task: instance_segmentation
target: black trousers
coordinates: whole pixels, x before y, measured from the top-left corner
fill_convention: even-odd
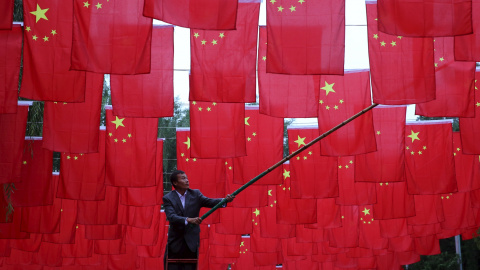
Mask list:
[[[188,247],[185,241],[186,240],[183,240],[179,251],[175,253],[171,251],[168,247],[168,243],[166,250],[164,258],[164,269],[167,270],[195,270],[197,265],[192,263],[191,264],[169,263],[168,265],[168,269],[166,268],[166,264],[167,252],[168,250],[168,258],[173,259],[173,258],[180,259],[196,259],[198,256],[196,251],[192,252]]]

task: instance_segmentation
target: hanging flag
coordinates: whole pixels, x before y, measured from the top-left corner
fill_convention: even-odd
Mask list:
[[[382,220],[389,219],[394,219],[410,217],[415,215],[415,205],[413,195],[409,195],[407,192],[406,182],[393,182],[391,183],[386,182],[382,183],[378,183],[376,186],[377,203],[373,205],[374,212],[374,219],[378,219]]]
[[[190,101],[190,122],[191,128],[190,133],[192,142],[190,152],[191,157],[200,158],[222,158],[246,156],[246,149],[245,122],[245,107],[243,103],[215,103]]]
[[[369,183],[355,182],[355,178],[356,164],[354,156],[347,156],[343,157],[338,157],[338,175],[339,197],[335,198],[336,200],[336,204],[343,205],[361,205],[372,204],[376,203],[376,192],[374,183]]]
[[[276,213],[277,195],[277,185],[273,186],[268,186],[268,206],[260,209],[262,215],[259,215],[260,233],[260,237],[271,238],[289,238],[295,236],[295,225],[283,224],[277,223]],[[288,169],[287,165],[283,165],[282,168],[284,171],[284,180],[291,177],[289,175],[290,171],[286,169]]]
[[[429,235],[431,236],[419,237],[414,238],[415,242],[415,252],[420,255],[436,255],[441,253],[439,242],[436,236],[434,235]]]
[[[0,126],[2,127],[0,130],[0,151],[3,155],[0,155],[0,183],[9,183],[18,181],[21,173],[22,157],[25,136],[29,105],[32,103],[18,102],[17,112],[10,114],[0,114]]]
[[[457,186],[455,177],[454,156],[452,155],[453,149],[452,127],[451,120],[438,120],[436,121],[417,121],[407,122],[405,130],[405,155],[406,165],[405,169],[408,192],[410,194],[422,195],[448,193],[457,191]]]
[[[326,232],[328,234],[329,244],[331,247],[344,248],[349,248],[358,247],[359,232],[358,228],[360,220],[359,213],[359,206],[341,206],[342,222],[342,227],[337,228],[327,229]],[[367,218],[365,216],[365,221]]]
[[[105,199],[100,201],[84,201],[78,200],[78,206],[77,223],[87,225],[110,225],[117,224],[118,210],[118,187],[106,186]]]
[[[255,102],[256,98],[256,55],[258,20],[259,15],[260,1],[259,0],[246,3],[239,3],[238,6],[236,29],[229,31],[222,31],[190,29],[191,58],[190,91],[189,99],[197,101],[220,102]]]
[[[338,185],[337,157],[328,157],[320,155],[320,144],[315,144],[307,150],[292,158],[290,166],[291,170],[291,179],[292,183],[291,198],[299,199],[330,198],[339,196]],[[290,154],[319,136],[319,131],[314,127],[306,127],[308,126],[296,127],[288,127],[289,148]]]
[[[453,132],[453,152],[455,164],[455,174],[459,193],[460,192],[465,192],[480,189],[480,182],[476,180],[480,178],[480,159],[478,155],[471,155],[463,154],[462,142],[460,136],[460,132]]]
[[[97,4],[81,0],[74,0],[73,15],[73,31],[70,69],[110,74],[139,74],[150,73],[152,30],[152,19],[143,16],[143,2],[135,1],[120,2],[100,0]]]
[[[98,152],[100,115],[101,110],[103,79],[103,74],[97,74],[91,73],[86,76],[85,102],[81,103],[53,102],[45,102],[43,125],[43,147],[50,150],[58,152],[77,153],[85,153]]]
[[[461,4],[471,2],[471,17],[465,17],[465,19],[472,19],[473,32],[470,32],[470,34],[462,35],[455,36],[455,59],[458,61],[469,61],[473,62],[480,61],[480,36],[478,32],[479,31],[478,27],[479,27],[480,20],[478,17],[480,14],[480,1],[476,0],[472,0]]]
[[[416,0],[412,1],[398,0],[378,0],[378,30],[392,35],[399,35],[413,37],[435,37],[464,35],[472,33],[472,1],[448,1],[436,0],[430,1]]]
[[[89,240],[85,238],[85,225],[79,224],[75,226],[76,230],[74,244],[66,244],[62,245],[62,258],[81,258],[92,257],[93,253],[93,240]]]
[[[149,17],[182,27],[189,28],[193,28],[209,30],[234,30],[235,28],[238,0],[186,0],[179,2],[173,2],[166,0],[146,0],[144,6],[143,15]]]
[[[372,84],[373,102],[379,104],[387,104],[392,105],[420,103],[430,101],[435,99],[435,80],[434,57],[433,38],[410,38],[406,37],[386,34],[378,31],[377,16],[377,5],[367,2],[367,18],[368,32],[369,54]]]
[[[462,152],[465,154],[480,154],[480,146],[477,142],[477,139],[480,134],[480,92],[477,86],[477,80],[480,76],[480,70],[477,69],[475,75],[475,88],[474,86],[475,97],[474,101],[475,105],[475,118],[459,118],[459,123],[461,139],[463,147]]]
[[[335,74],[342,75],[344,66],[345,36],[345,0],[321,0],[315,1],[279,0],[267,2],[267,27],[268,31],[267,72],[272,73],[295,74]]]
[[[0,239],[28,239],[30,238],[30,234],[25,232],[22,232],[20,228],[21,228],[21,216],[22,207],[19,207],[12,213],[11,222],[5,223],[0,223]]]
[[[61,200],[60,223],[60,230],[58,234],[47,234],[43,235],[42,242],[47,242],[61,244],[73,244],[75,240],[75,233],[77,221],[77,200],[71,200],[57,199]],[[55,178],[59,178],[59,175],[54,174],[53,177]]]
[[[406,106],[388,106],[380,105],[372,109],[374,130],[376,139],[377,151],[365,154],[355,155],[355,182],[396,182],[405,180],[404,173],[405,162],[404,159],[404,152],[405,142],[404,138],[405,130]]]
[[[18,88],[21,59],[22,37],[22,25],[14,25],[12,28],[11,17],[8,26],[9,30],[4,30],[0,31],[0,74],[3,74],[0,77],[0,114],[9,113],[17,113]],[[12,14],[13,5],[11,8],[7,7],[0,7],[1,12],[7,11]],[[1,5],[8,5],[13,4],[13,0],[2,1]],[[0,15],[1,19],[6,18],[8,21],[8,17],[6,13],[5,16]],[[7,29],[2,27],[2,23],[0,20],[0,29]]]
[[[23,72],[20,96],[29,99],[47,101],[76,102],[84,102],[85,96],[85,72],[74,71],[70,71],[70,61],[72,45],[73,1],[68,1],[56,0],[50,1],[28,0],[23,2],[24,8],[23,19],[24,17],[25,38],[23,56]]]
[[[359,224],[358,228],[359,232],[359,247],[367,249],[374,249],[372,250],[381,249],[385,249],[388,247],[388,243],[389,239],[383,238],[380,233],[380,221],[373,218],[373,205],[363,205],[358,207],[359,215]]]
[[[445,220],[443,210],[442,204],[439,195],[414,195],[415,209],[416,215],[412,217],[407,218],[407,224],[411,226],[433,224],[442,222]]]
[[[118,206],[118,224],[136,227],[146,229],[150,228],[153,220],[153,213],[155,206],[138,207],[134,206],[127,206],[120,204]]]
[[[327,229],[340,227],[342,226],[340,205],[336,204],[335,199],[333,198],[328,198],[326,199],[317,199],[317,222],[312,224],[308,224],[304,225],[305,228],[314,229]]]
[[[380,222],[380,233],[382,237],[392,239],[390,238],[409,236],[407,223],[406,218],[395,218],[391,219],[379,220]],[[413,197],[412,199],[412,204],[414,207]],[[415,215],[415,213],[412,214]]]
[[[116,186],[137,187],[156,186],[156,173],[155,169],[156,163],[156,144],[158,128],[158,118],[124,118],[113,115],[112,106],[105,106],[106,116],[106,130],[107,134],[106,145],[106,185]]]
[[[320,91],[318,111],[318,127],[321,135],[367,107],[371,105],[369,75],[369,71],[347,71],[344,76],[334,76],[324,75],[320,76]],[[368,111],[343,127],[320,141],[322,155],[335,156],[340,156],[360,154],[377,151],[373,125],[372,111]]]
[[[159,235],[159,227],[162,226],[164,227],[166,222],[166,216],[164,212],[160,210],[160,206],[156,206],[153,213],[152,223],[149,228],[139,228],[131,226],[126,226],[126,238],[127,244],[131,244],[136,246],[138,245],[151,246],[155,246],[159,240],[159,238],[163,238],[163,235]]]
[[[114,115],[124,117],[169,117],[173,116],[174,105],[173,84],[173,57],[174,53],[173,44],[174,28],[171,26],[154,26],[152,32],[152,59],[156,59],[152,63],[150,74],[128,75],[110,75],[110,81],[111,85],[113,110]]]
[[[85,225],[85,236],[87,239],[94,240],[113,240],[122,238],[125,233],[125,227],[121,225],[117,224],[113,224],[115,225]]]
[[[12,29],[13,16],[14,6],[14,0],[5,0],[7,1],[2,1],[0,4],[0,30],[8,30]]]
[[[252,218],[257,217],[261,212],[256,208],[245,208],[227,207],[219,210],[220,214],[220,221],[215,227],[216,233],[223,234],[237,234],[239,235],[252,234],[253,230],[253,226],[258,226],[258,222],[252,222]]]
[[[441,222],[442,229],[462,229],[476,226],[474,211],[471,205],[470,192],[458,192],[456,193],[451,193],[447,194],[437,195],[435,196],[440,197],[443,208],[443,212],[445,219],[443,222]]]
[[[436,94],[436,99],[425,103],[416,104],[415,114],[430,117],[475,117],[474,94],[475,62],[465,62],[455,61],[454,56],[454,37],[445,37],[443,38],[435,38],[434,43],[434,47]]]

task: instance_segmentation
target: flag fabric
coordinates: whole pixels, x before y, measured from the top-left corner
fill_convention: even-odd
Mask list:
[[[434,57],[433,38],[411,38],[383,33],[378,30],[377,17],[377,4],[367,3],[367,18],[368,32],[369,54],[372,84],[373,102],[379,104],[383,104],[394,105],[420,103],[430,101],[435,99],[435,80]]]
[[[103,81],[103,74],[99,74],[90,73],[86,77],[85,102],[81,103],[53,102],[45,102],[43,126],[43,147],[50,150],[58,152],[77,153],[85,153],[98,152],[99,134],[99,129],[102,97]]]
[[[242,235],[247,234],[252,234],[253,230],[254,223],[252,221],[252,217],[258,216],[260,213],[259,209],[227,207],[219,210],[220,214],[220,221],[215,227],[216,233],[225,234],[238,234]],[[258,225],[258,221],[256,224]]]
[[[440,197],[443,208],[443,212],[445,219],[441,224],[442,229],[462,229],[472,227],[476,225],[474,213],[473,209],[471,206],[470,192],[456,192],[458,193],[453,193],[438,195],[435,196]]]
[[[471,10],[472,18],[471,16],[473,30],[470,34],[455,36],[455,47],[454,45],[455,53],[455,59],[459,61],[471,61],[475,62],[480,60],[479,45],[480,47],[480,36],[478,33],[479,22],[478,16],[480,13],[480,1],[476,0],[472,0],[471,3],[472,12]]]
[[[14,0],[5,0],[7,1],[2,1],[2,3],[0,3],[0,30],[8,30],[12,29],[13,16],[14,4]]]
[[[345,36],[345,1],[341,0],[331,1],[326,0],[310,1],[279,0],[267,3],[267,27],[268,31],[267,72],[272,73],[295,74],[335,74],[342,75],[344,66]]]
[[[259,15],[260,1],[257,0],[246,3],[240,2],[238,6],[236,29],[228,31],[222,31],[190,29],[191,59],[190,87],[189,100],[215,102],[255,102],[256,98],[256,55],[258,20]]]
[[[17,113],[18,87],[20,70],[23,29],[21,25],[14,25],[12,28],[11,19],[7,26],[12,30],[4,30],[0,31],[0,59],[2,59],[0,63],[0,86],[1,84],[0,93],[0,114],[9,113]],[[9,1],[3,1],[0,5],[8,5],[13,4],[13,1],[7,0]],[[5,7],[5,9],[1,8],[2,12],[10,10],[9,14],[14,14],[11,12],[13,8],[9,8]],[[0,29],[6,29],[1,26],[4,24],[0,20]],[[9,16],[0,16],[2,19]]]
[[[75,235],[77,220],[77,200],[65,200],[61,199],[60,224],[60,230],[58,234],[44,234],[42,241],[47,242],[61,244],[73,244],[75,240]],[[54,178],[59,176],[54,174]]]
[[[106,186],[105,199],[100,201],[83,201],[79,200],[77,206],[77,223],[87,225],[112,225],[117,224],[118,210],[119,206],[118,201],[119,188],[110,186]]]
[[[150,228],[152,223],[153,213],[155,206],[138,207],[134,206],[128,206],[120,204],[118,206],[118,224],[136,227],[146,229]]]
[[[388,106],[380,105],[372,109],[374,130],[376,139],[377,151],[371,153],[355,155],[355,182],[397,182],[405,180],[404,173],[405,164],[404,157],[405,140],[404,138],[405,130],[406,106]]]
[[[0,114],[0,126],[2,127],[0,130],[0,153],[3,153],[0,156],[0,183],[8,183],[15,182],[21,176],[22,156],[24,144],[29,105],[25,103],[20,103],[15,114]]]
[[[156,206],[154,210],[152,224],[149,229],[148,227],[147,229],[130,226],[126,226],[126,238],[127,244],[131,244],[136,246],[140,245],[145,246],[155,246],[160,239],[164,238],[164,234],[159,234],[159,226],[165,227],[166,220],[166,216],[164,212],[160,210],[160,206]]]
[[[443,222],[445,219],[442,204],[439,195],[414,195],[415,209],[416,215],[412,217],[407,218],[407,224],[411,226],[420,225],[433,224]]]
[[[25,232],[22,232],[20,228],[21,228],[21,215],[22,207],[18,207],[16,211],[14,211],[11,218],[11,222],[7,223],[0,223],[0,239],[28,239],[30,238],[30,234]]]
[[[89,240],[85,238],[85,226],[80,224],[75,226],[76,230],[74,244],[66,244],[62,245],[62,258],[83,258],[92,257],[93,253],[93,240]]]
[[[378,0],[378,30],[392,35],[398,35],[412,37],[432,37],[455,36],[470,34],[472,33],[472,1],[446,1],[438,0],[428,1],[416,0],[412,1],[400,0]]]
[[[415,242],[415,252],[420,255],[436,255],[441,253],[439,242],[436,236],[434,235],[429,235],[431,236],[419,237],[414,238]]]
[[[376,185],[377,203],[373,205],[374,220],[375,219],[383,220],[388,219],[394,219],[410,217],[415,215],[415,205],[413,195],[407,194],[407,189],[406,182],[394,182],[390,183],[386,182],[384,183],[379,183]]]
[[[122,238],[125,234],[125,230],[124,226],[117,224],[113,224],[115,225],[85,225],[85,235],[86,239],[95,240],[113,240]]]
[[[455,176],[455,172],[453,150],[453,143],[451,121],[447,120],[439,120],[435,121],[417,121],[407,122],[405,130],[405,141],[406,179],[409,194],[413,194],[422,195],[448,193],[457,191],[457,186]]]
[[[388,239],[382,237],[380,233],[380,221],[374,219],[372,214],[373,209],[372,205],[362,205],[359,209],[359,224],[358,228],[359,232],[359,247],[369,250],[382,249],[386,249],[388,246]]]
[[[359,233],[358,228],[360,220],[359,213],[359,206],[341,206],[342,222],[342,227],[334,228],[326,230],[328,237],[330,246],[340,248],[349,248],[358,247],[359,238]]]
[[[459,193],[460,192],[465,192],[480,189],[480,182],[476,180],[480,178],[480,160],[477,155],[469,155],[463,154],[462,141],[461,142],[460,132],[453,132],[453,146],[455,166],[455,174]]]
[[[156,163],[156,157],[158,122],[157,118],[132,118],[126,117],[122,118],[113,115],[112,106],[105,106],[106,114],[106,130],[107,134],[106,145],[106,185],[116,186],[137,187],[156,186],[156,173],[155,169]]]
[[[339,197],[336,198],[336,204],[343,205],[361,205],[372,204],[376,203],[376,192],[374,183],[359,182],[355,182],[355,176],[356,164],[354,156],[346,156],[344,157],[338,157],[338,175]]]
[[[268,186],[269,194],[268,199],[268,206],[261,208],[261,215],[259,215],[260,233],[260,237],[271,238],[280,238],[278,239],[286,238],[295,237],[295,226],[287,224],[281,224],[277,223],[276,213],[277,195],[277,185],[274,186]],[[287,170],[287,165],[283,165],[284,172],[288,171]],[[284,179],[291,177],[287,175]]]
[[[152,32],[152,47],[151,51],[152,57],[151,70],[149,74],[130,75],[110,75],[110,81],[111,85],[113,110],[114,115],[124,117],[169,117],[173,116],[174,105],[173,86],[173,57],[174,53],[173,44],[174,28],[171,26],[154,26]]]
[[[35,0],[29,0],[24,2],[24,17],[25,39],[23,57],[23,64],[24,66],[21,85],[20,96],[29,99],[47,101],[76,102],[84,102],[85,94],[86,72],[70,71],[70,60],[72,45],[73,2],[57,0],[53,1]]]
[[[320,144],[314,144],[311,148],[292,158],[290,163],[291,173],[291,199],[305,199],[330,198],[339,196],[338,185],[337,157],[328,157],[320,155]],[[290,154],[319,136],[318,130],[314,127],[297,127],[288,128],[289,148]]]
[[[475,83],[475,116],[474,118],[459,118],[459,123],[461,139],[463,147],[461,151],[465,154],[480,154],[480,147],[476,139],[480,134],[480,93],[476,84],[477,79],[480,77],[480,71],[476,69],[475,78],[476,78]]]
[[[245,131],[247,138],[246,149],[247,147],[247,156],[243,157],[234,158],[234,177],[233,182],[237,184],[244,184],[283,158],[283,134],[284,124],[282,119],[273,117],[259,113],[259,106],[245,106]],[[271,172],[256,183],[261,185],[272,184],[282,184],[282,170],[279,168]]]
[[[407,223],[406,218],[392,218],[394,219],[379,220],[380,222],[380,233],[382,237],[387,238],[392,238],[409,236]],[[414,204],[413,199],[412,200],[412,204]]]
[[[235,0],[183,0],[180,2],[173,2],[165,0],[146,0],[144,6],[143,15],[175,25],[188,28],[193,28],[209,30],[234,30],[236,26],[237,6],[239,1]]]
[[[341,211],[340,205],[336,204],[335,199],[333,198],[329,198],[325,199],[317,199],[317,222],[312,224],[308,224],[304,225],[305,228],[314,229],[327,229],[340,227],[342,226]]]
[[[267,185],[253,185],[249,187],[249,192],[241,193],[237,195],[234,201],[227,205],[236,208],[244,208],[263,207],[268,205],[269,197],[271,193]],[[225,159],[225,171],[227,175],[227,180],[226,184],[225,189],[226,194],[230,194],[242,186],[241,184],[233,184],[234,172],[242,168],[234,165],[233,159]]]
[[[442,38],[435,38],[434,46],[436,99],[425,103],[417,104],[415,114],[430,117],[475,117],[474,95],[475,62],[465,62],[455,61],[454,56],[454,37],[444,37]]]
[[[320,89],[318,113],[318,127],[321,135],[367,107],[371,105],[369,74],[368,70],[358,72],[346,72],[344,76],[324,75],[320,76]],[[322,155],[335,156],[340,156],[361,154],[376,151],[376,144],[373,123],[372,111],[368,111],[343,127],[320,141]]]
[[[83,0],[75,0],[73,10],[73,30],[71,60],[71,64],[70,68],[73,70],[82,70],[99,73],[114,74],[139,74],[150,73],[152,30],[152,19],[143,16],[142,12],[143,8],[143,2],[111,2],[102,0],[96,4],[82,1]]]
[[[190,101],[190,128],[191,143],[190,156],[196,158],[222,158],[246,156],[245,115],[245,107],[243,103],[215,103]]]

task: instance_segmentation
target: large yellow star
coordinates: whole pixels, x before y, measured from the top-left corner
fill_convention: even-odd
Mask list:
[[[190,139],[191,138],[187,137],[187,141],[186,142],[182,142],[187,145],[187,149],[189,149],[191,144],[190,143]]]
[[[118,129],[119,126],[125,127],[123,123],[123,120],[124,122],[125,118],[118,118],[118,116],[116,116],[116,120],[114,121],[110,121],[116,125],[116,129]]]
[[[254,212],[253,212],[257,217],[260,213],[260,211],[256,208]]]
[[[414,141],[415,140],[420,140],[418,136],[419,132],[414,133],[412,129],[411,132],[411,134],[406,137],[410,137],[412,140],[412,144]]]
[[[333,87],[335,83],[329,84],[325,81],[325,86],[323,87],[321,87],[321,89],[326,91],[326,93],[327,97],[330,92],[331,92],[335,93],[335,89],[334,91]]]
[[[289,177],[290,177],[290,171],[287,171],[285,168],[283,173],[284,179],[285,179]],[[479,162],[480,160],[480,155],[479,157]]]
[[[293,141],[296,142],[298,145],[299,148],[301,145],[306,145],[304,141],[306,138],[306,137],[301,138],[299,135],[298,136],[297,140]]]
[[[250,125],[248,122],[248,121],[250,117],[245,117],[245,125],[251,126]]]
[[[272,190],[268,190],[268,196],[274,196],[272,194]]]
[[[36,23],[41,19],[43,19],[48,20],[48,19],[45,14],[48,10],[48,8],[45,9],[41,9],[39,5],[37,3],[37,7],[36,11],[29,12],[32,14],[36,16]]]
[[[370,209],[364,208],[364,210],[360,212],[363,212],[365,216],[366,215],[368,215],[366,214],[370,215],[370,211],[369,213]]]

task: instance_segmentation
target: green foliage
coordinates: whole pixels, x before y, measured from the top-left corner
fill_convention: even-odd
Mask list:
[[[288,138],[287,130],[288,126],[292,124],[294,121],[295,120],[290,118],[288,119],[285,118],[284,121],[284,132],[283,136],[284,140],[283,141],[283,156],[285,157],[289,155]]]
[[[417,119],[417,121],[437,120],[452,119],[453,119],[452,128],[453,131],[459,131],[459,118],[451,117],[430,117],[418,116]]]
[[[5,207],[6,209],[5,222],[9,222],[12,221],[12,214],[14,210],[11,201],[11,195],[16,188],[14,183],[5,183],[7,184],[3,184],[4,194],[6,195],[5,198],[7,204]]]
[[[456,254],[448,252],[442,252],[441,254],[428,256],[421,256],[421,260],[415,264],[409,265],[408,269],[411,270],[458,270],[459,268]]]
[[[14,3],[14,7],[13,20],[18,22],[19,21],[23,21],[23,1],[21,0],[15,0]]]

